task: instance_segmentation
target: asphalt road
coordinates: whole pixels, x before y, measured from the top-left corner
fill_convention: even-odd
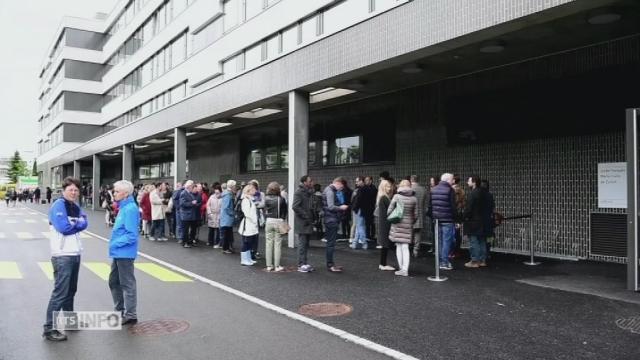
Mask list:
[[[574,291],[563,291],[551,280],[559,278],[577,288],[604,282],[612,289],[624,287],[625,267],[617,264],[544,260],[540,267],[522,266],[522,258],[511,256],[494,256],[488,269],[472,270],[463,268],[464,259],[454,261],[455,270],[447,273],[449,281],[442,283],[429,282],[426,278],[433,273],[433,259],[411,259],[410,277],[399,277],[377,270],[378,251],[350,250],[341,243],[336,253],[337,264],[346,266],[343,274],[334,274],[323,270],[324,251],[322,242],[315,242],[310,250],[310,262],[319,270],[309,274],[293,272],[278,274],[262,272],[263,261],[256,267],[241,267],[238,254],[228,255],[204,246],[184,250],[172,241],[164,243],[141,241],[141,252],[295,313],[302,304],[322,302],[346,303],[353,307],[353,312],[344,316],[314,319],[335,328],[420,359],[638,359],[640,352],[640,326],[633,326],[633,318],[640,322],[640,293],[623,293],[610,298],[608,290],[595,287],[586,294]],[[173,350],[179,351],[183,358],[209,358],[236,359],[248,355],[242,350],[249,333],[252,357],[274,358],[303,357],[309,359],[355,359],[362,357],[375,358],[379,355],[261,307],[254,307],[241,298],[229,295],[199,281],[178,284],[144,283],[144,273],[139,278],[140,318],[178,318],[193,322],[187,333],[154,339],[131,337],[124,332],[104,343],[126,352],[132,349],[147,351],[146,343],[154,341],[149,352],[161,347],[160,356]],[[31,308],[38,313],[27,319],[22,313],[11,312],[13,321],[21,324],[24,335],[29,337],[29,347],[48,351],[53,347],[37,339],[50,288],[37,287],[38,294],[17,302],[18,307],[34,301]],[[96,305],[111,305],[106,283],[98,281],[97,285],[83,285],[93,275],[82,269],[78,307],[94,310]],[[4,260],[21,254],[39,262],[47,258],[45,240],[28,252],[0,247],[0,258]],[[102,212],[90,212],[90,231],[106,238],[111,230],[104,225]],[[0,293],[3,300],[22,296],[23,288],[7,288],[20,282],[0,280]],[[80,332],[64,346],[69,346],[81,339],[83,347],[111,335]],[[283,264],[295,266],[295,250],[283,248]],[[106,246],[96,239],[99,259],[106,262]],[[0,323],[0,341],[6,338],[7,327],[2,319]],[[47,211],[45,205],[27,205],[39,211]],[[11,342],[23,350],[26,339]],[[277,341],[263,338],[270,330]],[[264,326],[262,316],[263,312],[270,326]],[[84,258],[89,261],[94,252],[88,252]],[[300,344],[298,334],[309,341]],[[8,225],[32,226],[20,222]],[[8,243],[9,239],[0,239],[0,244]],[[394,264],[394,255],[390,253],[390,263]],[[197,326],[202,319],[207,325]]]
[[[213,287],[201,281],[185,278],[180,281],[171,281],[183,275],[169,269],[159,273],[165,277],[160,279],[136,269],[138,285],[138,310],[140,321],[163,319],[186,320],[191,326],[183,333],[160,336],[131,335],[126,328],[119,331],[68,331],[69,341],[54,343],[41,339],[42,325],[52,284],[40,264],[46,264],[49,259],[46,218],[40,214],[24,208],[7,209],[3,205],[0,209],[0,277],[0,359],[117,359],[122,358],[155,359],[389,359],[387,357],[298,321],[286,317]],[[109,264],[107,244],[98,238],[84,235],[84,250],[75,305],[76,310],[112,310],[112,303],[107,281],[100,277],[101,269]],[[153,263],[143,258],[138,258],[137,264]]]

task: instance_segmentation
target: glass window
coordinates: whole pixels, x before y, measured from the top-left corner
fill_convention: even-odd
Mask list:
[[[166,6],[162,6],[158,11],[157,14],[157,31],[156,33],[160,32],[165,26],[167,22],[166,21]]]
[[[247,171],[257,171],[262,170],[262,163],[261,165],[262,158],[260,150],[255,149],[249,152],[247,156]]]
[[[154,24],[153,17],[146,22],[145,23],[142,28],[142,42],[143,44],[147,44],[153,37],[153,28]]]
[[[285,30],[282,34],[282,52],[286,53],[295,49],[298,45],[298,34],[297,25],[289,28]]]
[[[281,147],[280,154],[280,168],[283,169],[288,169],[288,145],[284,145]]]
[[[354,136],[355,137],[350,137],[335,139],[332,143],[330,147],[330,154],[334,165],[340,165],[355,164],[360,162],[360,137]]]
[[[147,61],[142,65],[140,75],[140,80],[141,86],[144,86],[152,81],[152,70],[151,61]]]
[[[325,11],[323,25],[324,29],[324,33],[331,33],[336,32],[345,28],[353,23],[354,18],[359,18],[360,16],[364,16],[369,13],[369,6],[368,1],[360,0],[347,0]]]
[[[309,167],[318,165],[317,164],[317,160],[316,162],[317,154],[317,143],[315,142],[310,142],[308,146],[308,165]]]
[[[151,114],[152,111],[151,106],[151,101],[146,101],[141,107],[141,116],[145,116]]]
[[[158,63],[158,76],[159,76],[165,73],[165,51],[164,49],[159,52],[156,55]]]
[[[279,155],[278,147],[269,147],[265,149],[265,169],[268,170],[272,170],[279,169],[279,163],[278,159]]]
[[[314,40],[317,36],[317,15],[303,21],[301,27],[301,33],[302,35],[301,40],[301,44],[306,44]]]
[[[395,6],[401,2],[400,0],[375,0],[375,4],[374,11],[384,11],[389,9]]]
[[[266,58],[270,60],[275,58],[280,54],[281,50],[281,41],[280,43],[281,38],[280,34],[278,34],[268,39],[266,43]]]
[[[229,59],[223,63],[223,69],[224,79],[228,79],[232,77],[238,73],[238,68],[237,64],[238,60],[238,56],[236,56]]]
[[[185,10],[188,5],[187,2],[187,0],[172,0],[173,6],[173,17],[175,17],[183,11]]]
[[[256,67],[260,65],[261,61],[261,44],[258,44],[246,50],[245,55],[245,69],[251,69]]]
[[[171,103],[175,103],[183,99],[186,95],[186,84],[184,83],[177,86],[170,90],[170,93]]]
[[[245,0],[246,2],[246,19],[250,19],[258,14],[263,11],[264,7],[264,0]]]
[[[184,61],[186,57],[186,33],[184,33],[174,41],[171,47],[171,62],[172,68]]]
[[[224,2],[223,13],[224,11],[224,31],[226,32],[240,24],[243,20],[243,15],[242,6],[243,0],[229,0]]]

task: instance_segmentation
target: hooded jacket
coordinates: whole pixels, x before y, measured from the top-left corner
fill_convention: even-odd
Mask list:
[[[118,202],[119,211],[114,224],[111,237],[109,244],[109,257],[116,259],[135,259],[137,255],[140,217],[140,213],[133,197],[131,196]]]

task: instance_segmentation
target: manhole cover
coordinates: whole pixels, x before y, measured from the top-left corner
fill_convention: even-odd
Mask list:
[[[626,330],[636,334],[640,334],[640,316],[636,316],[634,317],[623,319],[619,319],[616,321],[616,325],[620,328],[624,330]]]
[[[298,310],[299,313],[306,316],[323,317],[339,316],[344,315],[351,313],[353,309],[351,305],[339,303],[326,303],[318,303],[302,305]]]
[[[153,320],[141,322],[133,326],[129,330],[130,334],[144,336],[158,336],[181,333],[189,329],[190,323],[182,320],[167,319],[163,320]]]

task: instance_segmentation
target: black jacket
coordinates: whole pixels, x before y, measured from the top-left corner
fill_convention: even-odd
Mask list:
[[[313,190],[300,185],[294,194],[292,208],[295,215],[294,226],[294,233],[299,234],[313,234],[313,221],[314,217],[313,212],[314,211]]]
[[[490,223],[491,216],[489,200],[486,189],[478,187],[470,192],[467,196],[466,207],[464,213],[464,235],[485,236],[491,232],[491,228],[487,225]]]

